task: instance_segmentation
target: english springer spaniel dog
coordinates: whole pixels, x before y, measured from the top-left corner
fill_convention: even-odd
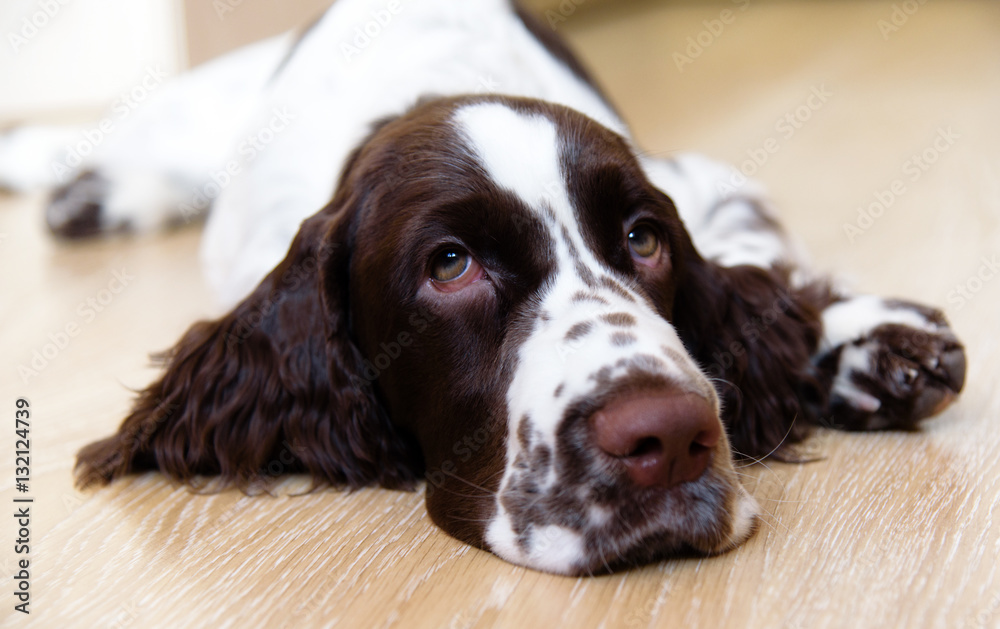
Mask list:
[[[211,62],[171,82],[78,164],[44,162],[73,172],[52,195],[46,218],[55,234],[70,238],[122,230],[147,230],[187,220],[211,204],[202,252],[209,281],[233,310],[218,320],[198,322],[162,358],[166,371],[141,394],[117,433],[80,451],[77,472],[81,486],[105,484],[139,470],[158,470],[178,481],[199,484],[214,476],[222,484],[254,492],[273,478],[273,468],[310,474],[318,486],[412,489],[426,478],[426,506],[433,521],[452,536],[520,565],[566,575],[614,570],[684,552],[717,554],[742,544],[755,530],[760,508],[740,483],[733,461],[795,456],[793,448],[816,422],[849,430],[911,429],[955,400],[965,378],[965,352],[938,309],[836,289],[805,269],[759,189],[733,169],[691,154],[656,158],[638,150],[623,121],[554,32],[508,0],[339,0],[302,36],[272,39]],[[6,135],[0,148],[0,171],[9,185],[47,178],[18,161],[47,131],[25,129]]]

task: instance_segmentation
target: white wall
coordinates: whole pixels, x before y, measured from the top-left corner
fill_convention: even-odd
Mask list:
[[[0,120],[32,117],[44,112],[107,106],[125,92],[140,84],[149,69],[174,74],[185,65],[182,6],[180,0],[0,0]]]

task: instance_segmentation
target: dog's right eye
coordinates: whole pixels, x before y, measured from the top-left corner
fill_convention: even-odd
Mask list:
[[[458,279],[466,272],[470,265],[471,258],[466,252],[455,250],[446,250],[436,255],[432,263],[431,272],[431,276],[435,281],[442,282],[450,282]]]

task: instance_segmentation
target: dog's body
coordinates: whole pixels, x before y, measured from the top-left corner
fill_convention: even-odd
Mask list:
[[[730,452],[762,457],[803,437],[805,423],[822,418],[847,429],[911,428],[949,403],[964,383],[965,354],[939,312],[921,306],[831,290],[802,267],[757,187],[734,178],[733,170],[700,157],[653,158],[636,152],[625,125],[561,43],[505,0],[390,2],[340,0],[300,39],[278,38],[220,60],[165,88],[161,101],[116,136],[55,196],[48,215],[54,231],[68,236],[168,224],[192,214],[203,197],[215,197],[202,249],[208,275],[225,302],[238,304],[226,318],[195,325],[168,356],[165,376],[145,391],[118,434],[81,452],[81,482],[105,482],[134,470],[154,467],[182,480],[213,473],[244,488],[292,443],[293,466],[333,485],[407,487],[426,474],[430,515],[449,533],[519,564],[561,573],[580,573],[659,557],[682,548],[718,553],[744,541],[752,532],[758,507],[737,482]],[[30,140],[11,135],[0,147],[0,177],[12,151]],[[214,113],[232,111],[221,129]]]

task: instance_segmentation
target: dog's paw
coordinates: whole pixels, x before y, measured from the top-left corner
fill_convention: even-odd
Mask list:
[[[830,381],[829,410],[833,426],[849,430],[912,429],[922,420],[940,412],[954,401],[964,384],[966,369],[965,351],[940,311],[906,302],[856,297],[847,303],[835,305],[824,316],[824,324],[828,325],[826,349],[819,357],[817,365]]]
[[[108,191],[108,182],[96,172],[87,170],[81,173],[72,181],[53,190],[46,211],[46,221],[52,233],[57,236],[69,239],[83,238],[96,235],[110,230],[103,217],[103,210]]]

